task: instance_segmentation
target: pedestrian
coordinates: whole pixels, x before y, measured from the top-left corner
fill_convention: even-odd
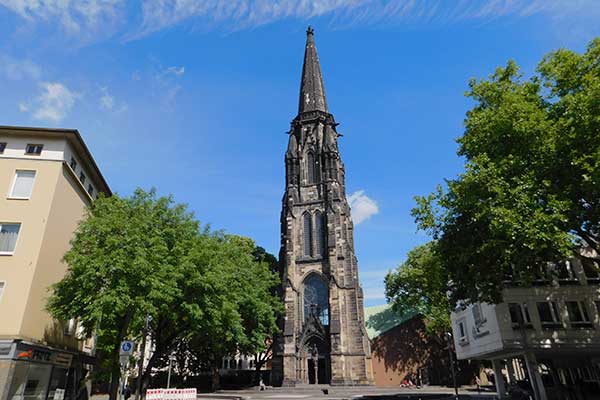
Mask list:
[[[127,400],[131,397],[131,389],[128,384],[123,388],[122,392],[124,399]]]
[[[481,393],[481,381],[479,376],[477,374],[475,377],[475,382],[478,394],[479,393]]]

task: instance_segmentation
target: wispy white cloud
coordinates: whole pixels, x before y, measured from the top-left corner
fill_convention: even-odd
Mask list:
[[[201,23],[204,28],[219,26],[232,30],[251,28],[287,19],[307,21],[317,17],[326,17],[334,27],[415,22],[422,24],[431,23],[449,23],[470,20],[492,19],[506,16],[525,17],[542,14],[557,18],[573,16],[600,17],[600,1],[596,0],[374,0],[156,0],[147,1],[102,0],[0,0],[0,4],[30,22],[41,21],[50,24],[58,21],[65,31],[75,36],[85,34],[103,37],[109,36],[120,27],[119,34],[130,40],[137,39],[158,31],[189,21]]]
[[[64,31],[81,39],[85,38],[110,35],[116,26],[123,21],[125,0],[0,0],[0,5],[17,14],[25,20],[31,23],[41,22],[62,27]]]
[[[177,76],[181,76],[185,73],[185,69],[183,66],[179,67],[172,66],[167,68],[166,72],[169,73],[173,74]]]
[[[179,67],[175,66],[163,67],[159,66],[157,71],[154,75],[154,83],[162,99],[163,103],[167,106],[171,106],[175,100],[176,96],[182,90],[181,79],[186,71],[184,66]]]
[[[305,20],[321,16],[331,17],[332,23],[341,26],[386,23],[419,22],[454,22],[473,19],[490,19],[507,16],[526,17],[537,14],[547,14],[553,16],[579,15],[594,12],[600,15],[600,3],[596,0],[459,0],[455,1],[439,0],[332,0],[306,1],[302,0],[158,0],[144,3],[142,7],[143,21],[137,36],[138,37],[197,18],[209,23],[224,25],[231,29],[241,29],[258,26],[290,18]]]
[[[62,121],[72,109],[75,104],[76,100],[80,97],[78,93],[72,91],[62,84],[57,82],[45,82],[40,84],[42,91],[40,95],[28,103],[19,103],[19,109],[23,112],[30,112],[35,119],[57,123]]]
[[[107,88],[102,86],[101,91],[101,96],[99,99],[99,103],[101,108],[107,110],[111,110],[114,108],[115,104],[115,100],[113,96],[109,93]]]
[[[359,190],[350,195],[348,199],[351,209],[352,217],[354,224],[357,225],[368,219],[374,215],[379,214],[379,208],[376,202],[364,194],[364,190]]]
[[[10,80],[36,80],[40,78],[42,69],[41,67],[29,60],[21,60],[4,54],[0,54],[0,74]]]

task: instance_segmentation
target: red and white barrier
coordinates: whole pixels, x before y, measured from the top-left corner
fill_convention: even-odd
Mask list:
[[[196,388],[190,388],[186,389],[148,389],[146,392],[146,400],[195,400],[197,397],[197,392]]]

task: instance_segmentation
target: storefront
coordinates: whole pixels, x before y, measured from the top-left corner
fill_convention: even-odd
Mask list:
[[[75,400],[79,395],[83,380],[86,374],[85,365],[81,354],[51,348],[20,341],[0,341],[0,373],[4,379],[0,379],[0,400]]]

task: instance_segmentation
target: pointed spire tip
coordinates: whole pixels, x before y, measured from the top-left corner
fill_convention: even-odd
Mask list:
[[[307,36],[310,35],[314,35],[314,30],[311,25],[308,25],[307,31],[306,32]]]

